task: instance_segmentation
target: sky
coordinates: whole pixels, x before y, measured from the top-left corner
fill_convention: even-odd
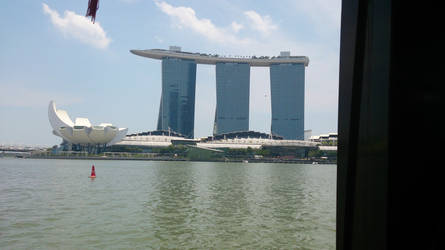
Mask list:
[[[167,49],[172,45],[181,47],[183,51],[235,56],[276,56],[282,51],[290,51],[292,56],[308,56],[310,61],[305,73],[305,129],[311,129],[313,136],[337,131],[339,51],[341,2],[337,0],[293,0],[267,1],[247,0],[241,1],[219,0],[101,0],[95,23],[85,17],[88,0],[31,0],[2,1],[0,12],[0,144],[43,145],[52,146],[60,143],[62,139],[53,135],[47,112],[49,101],[54,100],[58,108],[66,110],[73,120],[77,117],[87,117],[93,124],[110,123],[119,127],[129,128],[129,133],[134,133],[155,130],[160,102],[161,90],[161,61],[132,55],[129,49]],[[215,65],[198,65],[196,80],[195,137],[204,137],[212,134],[216,102]],[[250,130],[269,133],[271,121],[269,68],[265,67],[252,67],[250,79]]]

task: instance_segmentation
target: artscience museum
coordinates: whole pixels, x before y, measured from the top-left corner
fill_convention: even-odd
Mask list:
[[[54,101],[51,101],[48,108],[48,117],[53,130],[53,134],[60,137],[64,140],[62,144],[70,150],[75,149],[93,151],[110,146],[122,140],[126,136],[128,129],[126,128],[119,128],[109,123],[101,123],[98,125],[92,125],[87,118],[76,118],[74,123],[70,118],[65,110],[58,110]]]

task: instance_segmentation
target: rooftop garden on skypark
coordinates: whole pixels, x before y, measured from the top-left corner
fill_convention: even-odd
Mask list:
[[[250,59],[265,59],[286,58],[305,58],[305,56],[290,56],[290,53],[283,53],[278,56],[258,56],[254,55],[252,56],[232,55],[227,55],[211,54],[195,52],[189,52],[178,50],[174,50],[168,49],[170,50],[160,49],[152,49],[152,51],[157,51],[171,53],[175,53],[188,55],[192,55],[208,57],[223,58],[229,58]]]

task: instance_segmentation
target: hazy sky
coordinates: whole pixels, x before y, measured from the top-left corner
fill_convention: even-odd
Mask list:
[[[155,130],[161,94],[161,61],[136,56],[130,53],[129,49],[146,49],[157,48],[168,49],[169,45],[181,46],[183,51],[228,55],[258,56],[263,55],[271,56],[278,55],[280,51],[290,50],[292,55],[308,55],[310,62],[306,70],[305,117],[305,129],[312,129],[314,135],[337,131],[339,48],[341,4],[339,0],[294,0],[266,1],[250,0],[240,1],[218,0],[213,1],[197,0],[101,0],[95,25],[85,18],[88,0],[48,0],[43,2],[34,0],[2,1],[0,12],[0,144],[25,144],[52,145],[61,143],[61,139],[52,134],[47,115],[47,107],[50,100],[55,100],[58,107],[67,111],[73,120],[77,117],[88,117],[93,124],[108,122],[120,127],[128,127],[130,133]],[[212,134],[215,108],[215,66],[197,65],[195,124],[195,138]],[[269,68],[251,68],[250,117],[250,130],[270,132],[270,103]]]

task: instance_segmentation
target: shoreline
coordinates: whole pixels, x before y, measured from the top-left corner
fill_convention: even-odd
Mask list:
[[[249,163],[273,163],[296,164],[337,164],[337,162],[333,160],[317,159],[254,159],[228,159],[198,160],[196,159],[192,160],[184,158],[162,157],[114,157],[92,156],[30,156],[26,157],[25,155],[24,159],[49,159],[72,160],[118,160],[141,161],[185,161],[208,162],[219,162],[242,163],[242,162]]]

